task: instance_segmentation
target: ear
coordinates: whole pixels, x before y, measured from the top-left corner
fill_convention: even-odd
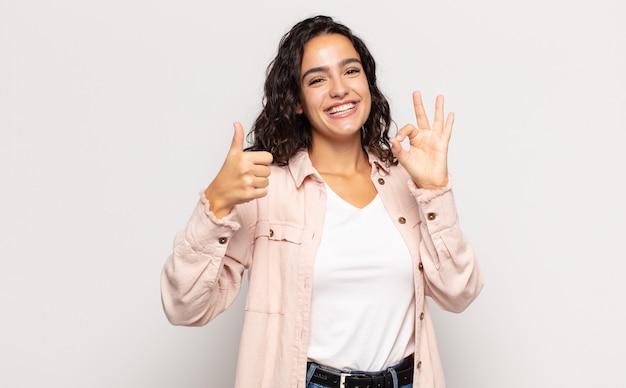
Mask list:
[[[303,113],[303,111],[302,107],[300,103],[297,103],[296,106],[296,112],[298,115]]]

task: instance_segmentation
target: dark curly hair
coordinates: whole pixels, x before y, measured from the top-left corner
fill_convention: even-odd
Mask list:
[[[341,34],[349,39],[360,56],[363,68],[368,81],[372,102],[370,114],[361,130],[362,145],[371,153],[387,164],[398,163],[391,152],[388,136],[391,120],[389,103],[376,84],[376,67],[374,58],[362,40],[353,34],[347,26],[336,22],[331,17],[319,15],[302,21],[293,26],[281,39],[276,57],[271,61],[267,69],[264,88],[263,108],[247,137],[251,145],[247,150],[258,151],[269,151],[273,156],[276,165],[287,165],[290,158],[303,149],[310,149],[312,140],[311,125],[304,114],[297,114],[296,108],[300,101],[301,76],[300,72],[305,43],[320,35],[333,34]]]

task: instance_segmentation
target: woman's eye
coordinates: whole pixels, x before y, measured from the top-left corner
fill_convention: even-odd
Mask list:
[[[348,69],[346,73],[350,75],[356,74],[360,73],[361,70],[357,68],[351,68],[353,69]]]
[[[312,85],[322,82],[322,78],[314,78],[309,81],[309,85]]]

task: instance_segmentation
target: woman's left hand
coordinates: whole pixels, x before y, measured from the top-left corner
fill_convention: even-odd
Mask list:
[[[428,189],[439,189],[445,187],[448,182],[447,157],[448,147],[455,115],[450,112],[444,122],[444,98],[440,94],[436,99],[434,121],[431,129],[422,101],[420,92],[416,91],[413,94],[413,101],[417,124],[417,128],[410,124],[406,125],[399,130],[397,136],[390,139],[392,147],[391,151],[408,173],[419,188]],[[408,136],[409,142],[409,150],[404,149],[400,143]]]

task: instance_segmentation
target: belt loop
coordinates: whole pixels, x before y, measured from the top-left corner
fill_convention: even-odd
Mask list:
[[[309,367],[307,371],[306,379],[305,388],[308,387],[308,386],[313,375],[317,367],[315,363],[311,362]]]
[[[393,388],[399,388],[398,381],[397,373],[395,369],[393,368],[389,368],[388,371],[391,374],[393,383]]]

